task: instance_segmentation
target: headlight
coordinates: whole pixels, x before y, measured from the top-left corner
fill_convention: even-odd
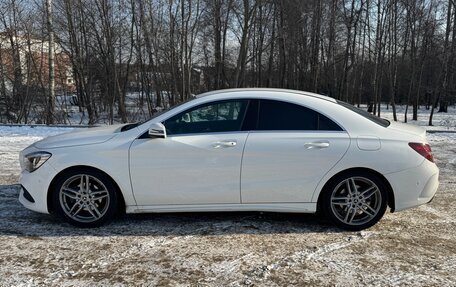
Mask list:
[[[34,152],[24,156],[22,160],[22,165],[23,169],[28,170],[26,171],[32,172],[39,168],[42,165],[51,157],[51,153],[45,152]]]

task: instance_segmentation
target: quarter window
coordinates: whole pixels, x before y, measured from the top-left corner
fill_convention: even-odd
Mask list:
[[[248,101],[246,100],[235,100],[233,101],[220,101],[201,105],[178,114],[168,119],[163,122],[169,135],[180,134],[207,133],[214,132],[221,132],[240,131]]]

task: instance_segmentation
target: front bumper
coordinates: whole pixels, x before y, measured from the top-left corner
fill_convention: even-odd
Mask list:
[[[384,175],[391,185],[394,193],[395,203],[395,211],[398,211],[418,206],[430,202],[433,198],[439,186],[439,169],[435,164],[425,159],[422,164],[417,167],[398,172],[387,174]]]
[[[56,174],[55,170],[47,161],[39,168],[31,173],[27,171],[23,171],[20,176],[19,182],[21,185],[21,190],[19,196],[19,201],[27,208],[34,211],[42,213],[49,213],[47,202],[47,196],[49,187],[52,180]],[[34,202],[24,196],[26,190],[29,194],[33,198]]]

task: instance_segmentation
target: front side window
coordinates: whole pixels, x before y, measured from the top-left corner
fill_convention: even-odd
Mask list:
[[[168,135],[201,133],[221,132],[240,131],[248,101],[246,100],[230,100],[228,101],[220,101],[201,105],[190,109],[176,115],[168,119],[163,122],[166,128]]]
[[[338,125],[325,116],[311,109],[298,105],[281,101],[267,100],[260,100],[258,130],[315,130],[338,131],[342,131],[339,125]]]

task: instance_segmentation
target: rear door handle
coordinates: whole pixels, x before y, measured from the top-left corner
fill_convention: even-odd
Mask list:
[[[304,146],[307,149],[317,149],[328,148],[330,145],[328,141],[320,141],[318,142],[313,142],[305,143]]]
[[[237,145],[237,141],[235,140],[228,140],[224,141],[218,141],[212,144],[212,147],[215,148],[222,148],[235,147]]]

